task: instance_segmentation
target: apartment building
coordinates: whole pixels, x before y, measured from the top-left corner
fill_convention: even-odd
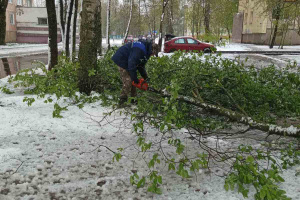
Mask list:
[[[38,4],[33,0],[8,0],[8,5],[6,11],[6,39],[5,39],[7,43],[43,43],[48,44],[48,27],[47,12],[46,7],[37,7]],[[58,42],[62,41],[61,40],[61,35],[58,27]]]
[[[243,43],[261,44],[268,45],[272,36],[272,32],[274,29],[274,23],[272,26],[272,18],[271,14],[265,11],[265,5],[259,0],[239,0],[239,5],[238,12],[234,18],[233,29],[232,42]],[[286,33],[279,29],[276,39],[275,44],[276,45],[280,44],[281,40],[283,40],[284,45],[300,45],[300,36],[297,32],[296,26],[294,22],[293,26],[289,26]]]

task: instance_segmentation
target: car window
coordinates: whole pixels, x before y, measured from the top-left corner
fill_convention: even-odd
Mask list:
[[[182,38],[180,39],[178,39],[173,43],[178,44],[185,44],[185,40]]]
[[[196,40],[188,38],[187,40],[188,44],[198,44],[198,42]]]

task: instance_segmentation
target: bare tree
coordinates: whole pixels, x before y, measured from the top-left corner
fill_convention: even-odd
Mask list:
[[[110,49],[110,12],[111,0],[108,0],[107,3],[107,22],[106,26],[107,24],[106,31],[106,44],[108,45],[108,49]]]
[[[168,5],[168,10],[167,15],[168,13],[167,17],[168,15],[167,31],[168,33],[172,34],[174,33],[173,24],[173,0],[170,0],[170,3]]]
[[[97,32],[96,30],[97,36],[97,49],[98,55],[102,55],[102,19],[101,14],[102,14],[101,10],[102,4],[101,5],[101,0],[98,0],[98,8],[96,14],[96,26]]]
[[[68,5],[66,9],[67,9],[67,13],[65,27],[65,52],[67,57],[71,56],[70,55],[70,46],[69,48],[70,42],[70,37],[71,21],[73,13],[73,10],[74,0],[69,0],[68,3]]]
[[[6,28],[6,10],[8,2],[8,0],[0,0],[0,45],[4,45],[5,44]]]
[[[122,43],[125,43],[126,38],[127,38],[131,22],[133,9],[134,0],[131,0],[130,10],[130,14],[127,27],[126,30],[125,35],[123,39]]]
[[[205,30],[205,34],[209,34],[210,32],[210,17],[211,7],[210,0],[204,0],[204,5],[205,3],[204,10],[204,20]]]
[[[162,47],[162,36],[163,24],[165,12],[165,9],[168,4],[168,1],[170,0],[163,0],[162,11],[162,13],[160,23],[159,38],[159,47],[160,51]]]
[[[64,4],[63,0],[59,0],[58,3],[58,7],[59,19],[59,23],[61,34],[63,46],[63,49],[65,49],[65,45],[64,47],[65,43],[64,39],[65,37],[65,25],[64,10]]]
[[[55,2],[52,0],[46,0],[46,4],[48,19],[48,30],[49,34],[48,43],[49,48],[48,57],[48,69],[51,70],[56,64],[57,66],[58,58],[57,37],[57,20],[56,15]]]
[[[77,36],[76,38],[77,33],[76,35],[77,22],[78,6],[78,1],[80,0],[74,0],[75,2],[73,8],[73,15],[71,25],[72,23],[72,29],[71,36],[72,34],[71,41],[71,59],[74,60],[76,52],[76,42]]]
[[[151,22],[148,12],[148,7],[146,3],[146,0],[144,0],[145,9],[146,15],[147,20],[148,18],[148,22],[149,30],[152,36],[152,31],[153,33],[151,26]]]

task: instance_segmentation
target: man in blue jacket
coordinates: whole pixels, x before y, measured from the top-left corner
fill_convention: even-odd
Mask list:
[[[143,40],[139,40],[139,41],[126,44],[118,49],[114,55],[113,55],[112,59],[119,67],[121,77],[123,84],[119,104],[121,105],[127,102],[128,97],[131,93],[131,97],[136,97],[136,86],[140,89],[147,90],[147,84],[143,84],[147,82],[148,78],[145,68],[145,65],[150,57],[151,56],[156,55],[157,57],[158,51],[158,45],[151,41]],[[137,70],[143,78],[144,79],[137,79]]]

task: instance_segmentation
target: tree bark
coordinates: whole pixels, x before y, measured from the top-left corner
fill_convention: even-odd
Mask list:
[[[0,45],[5,45],[6,29],[6,10],[8,2],[8,0],[0,0]]]
[[[101,13],[102,15],[101,9],[102,7],[101,0],[98,0],[99,4],[96,15],[96,26],[97,32],[96,30],[97,36],[97,49],[98,55],[102,55],[102,20]]]
[[[162,38],[163,24],[165,12],[165,9],[168,3],[168,0],[163,0],[162,11],[162,13],[160,23],[159,38],[159,49],[161,52],[162,44]]]
[[[78,1],[80,0],[73,0],[75,1],[74,4],[73,11],[72,24],[71,22],[72,26],[72,30],[71,35],[72,35],[71,42],[71,60],[73,61],[75,59],[76,55],[76,45],[77,35],[76,37],[77,30],[76,32],[77,26],[77,22],[78,6]]]
[[[96,13],[99,6],[99,0],[83,0],[83,6],[81,16],[80,40],[79,53],[79,60],[80,66],[78,72],[78,87],[80,92],[85,94],[90,95],[90,94],[94,87],[94,83],[92,77],[89,76],[89,71],[97,67],[97,45],[95,45],[97,41],[97,35],[96,20],[95,22],[96,17],[95,13]]]
[[[65,49],[65,43],[64,39],[65,35],[65,27],[64,12],[64,7],[63,0],[59,0],[58,7],[59,19],[59,23],[61,35],[63,45],[63,49]]]
[[[211,7],[210,4],[210,0],[205,0],[204,16],[205,33],[206,34],[210,34],[210,11]]]
[[[133,8],[134,0],[131,0],[130,10],[130,14],[127,27],[126,30],[122,43],[124,44],[126,39],[127,38],[130,27],[132,16]]]
[[[51,70],[58,62],[58,56],[57,37],[57,20],[56,15],[55,2],[52,0],[46,0],[46,4],[48,20],[48,32],[49,36],[48,41],[49,50],[48,55],[48,69]]]
[[[65,29],[65,52],[67,57],[70,57],[70,36],[71,22],[73,11],[74,0],[69,0],[69,4],[68,4],[66,20]]]
[[[108,0],[107,3],[107,20],[106,35],[106,44],[109,46],[107,47],[109,51],[110,47],[110,10],[111,0]]]

